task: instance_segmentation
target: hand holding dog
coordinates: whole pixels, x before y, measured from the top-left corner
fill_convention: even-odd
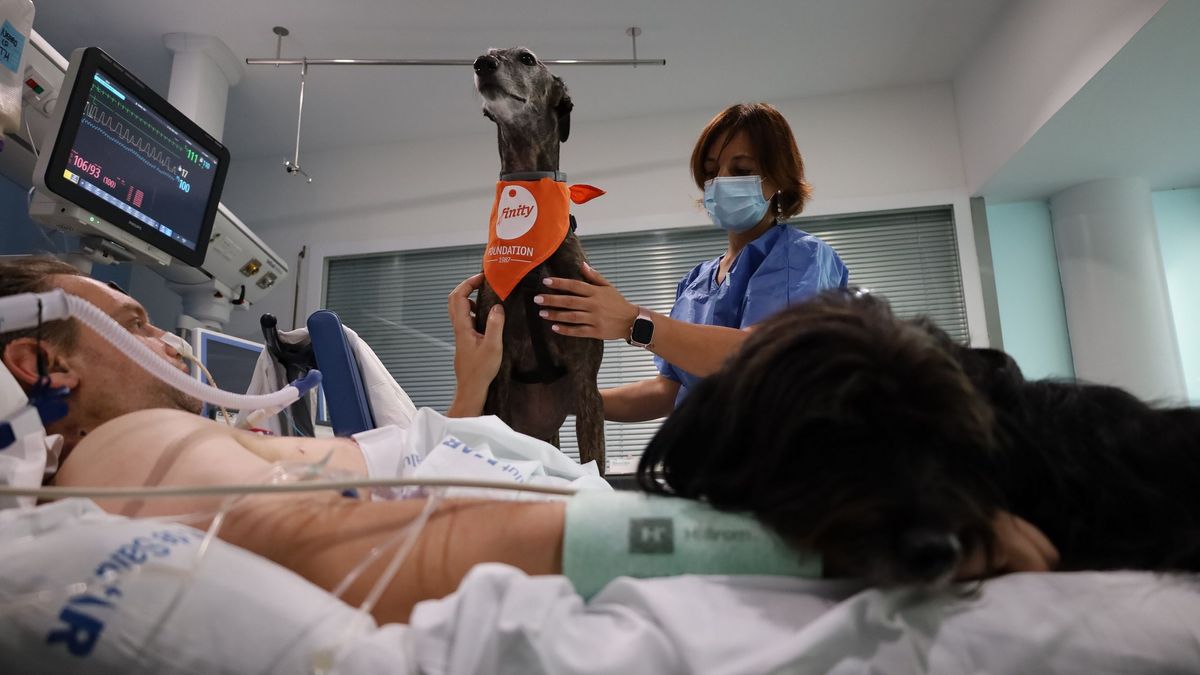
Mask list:
[[[476,416],[482,413],[488,389],[500,368],[503,351],[503,335],[504,319],[503,306],[499,304],[493,306],[487,319],[485,334],[481,334],[473,328],[475,305],[470,296],[482,286],[484,277],[481,272],[459,284],[448,296],[448,314],[454,332],[455,344],[454,369],[456,380],[455,398],[446,414],[451,417]]]
[[[543,284],[559,293],[543,293],[535,296],[534,302],[544,308],[538,313],[541,317],[553,323],[551,329],[566,336],[602,339],[626,339],[638,314],[638,307],[630,302],[596,270],[584,262],[581,266],[583,281],[556,277],[547,277]]]

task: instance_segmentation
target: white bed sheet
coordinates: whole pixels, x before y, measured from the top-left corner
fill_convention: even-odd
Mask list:
[[[1023,574],[991,580],[975,596],[919,594],[910,590],[856,592],[844,583],[761,577],[680,577],[652,580],[617,579],[585,606],[562,577],[530,578],[507,566],[478,566],[451,599],[417,606],[410,637],[423,673],[807,673],[905,675],[914,673],[981,674],[1200,674],[1200,582],[1196,578],[1132,573]]]
[[[652,580],[617,579],[585,604],[563,576],[531,577],[503,564],[478,565],[450,598],[419,604],[410,627],[365,625],[348,635],[344,632],[356,617],[351,608],[290,572],[240,549],[217,541],[196,577],[189,576],[201,534],[187,527],[109,516],[84,499],[33,508],[0,510],[0,673],[220,673],[306,673],[319,653],[348,643],[331,664],[336,673],[531,673],[813,673],[895,675],[914,673],[1033,674],[1200,674],[1200,578],[1139,573],[1017,574],[989,581],[976,596],[857,589],[849,583],[770,577],[686,576]],[[109,565],[136,566],[144,560],[147,569],[85,591],[67,585],[95,579]],[[49,639],[74,624],[84,632],[72,639]],[[39,591],[51,591],[34,602],[14,603]]]

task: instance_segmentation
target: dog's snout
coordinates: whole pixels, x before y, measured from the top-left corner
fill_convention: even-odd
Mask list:
[[[495,57],[488,55],[480,55],[473,64],[474,71],[478,74],[488,74],[493,73],[498,70],[499,64]]]

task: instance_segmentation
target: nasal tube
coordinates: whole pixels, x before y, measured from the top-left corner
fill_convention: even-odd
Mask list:
[[[23,294],[0,299],[0,330],[7,331],[35,327],[38,320],[47,321],[73,317],[89,327],[146,371],[187,395],[217,406],[241,410],[255,410],[265,408],[286,407],[320,384],[321,373],[312,369],[305,376],[270,394],[250,395],[228,392],[206,384],[187,375],[151,349],[101,310],[80,297],[56,289],[47,293]]]

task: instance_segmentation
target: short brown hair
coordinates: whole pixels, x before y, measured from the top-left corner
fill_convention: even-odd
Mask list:
[[[771,105],[764,103],[731,105],[712,119],[700,134],[691,156],[691,171],[697,187],[703,190],[706,179],[704,168],[705,159],[713,143],[724,135],[726,144],[739,132],[745,132],[755,153],[764,176],[779,185],[778,208],[782,217],[789,218],[800,213],[811,196],[811,188],[805,179],[803,161],[790,127],[781,113]]]
[[[55,287],[50,278],[55,275],[66,275],[83,276],[78,269],[67,263],[48,256],[29,256],[0,261],[0,298],[25,293],[38,293],[52,291]],[[73,348],[77,337],[77,327],[73,319],[47,321],[41,328],[42,339],[68,349]],[[36,336],[38,332],[36,328],[0,333],[0,355],[8,344],[20,338]]]

